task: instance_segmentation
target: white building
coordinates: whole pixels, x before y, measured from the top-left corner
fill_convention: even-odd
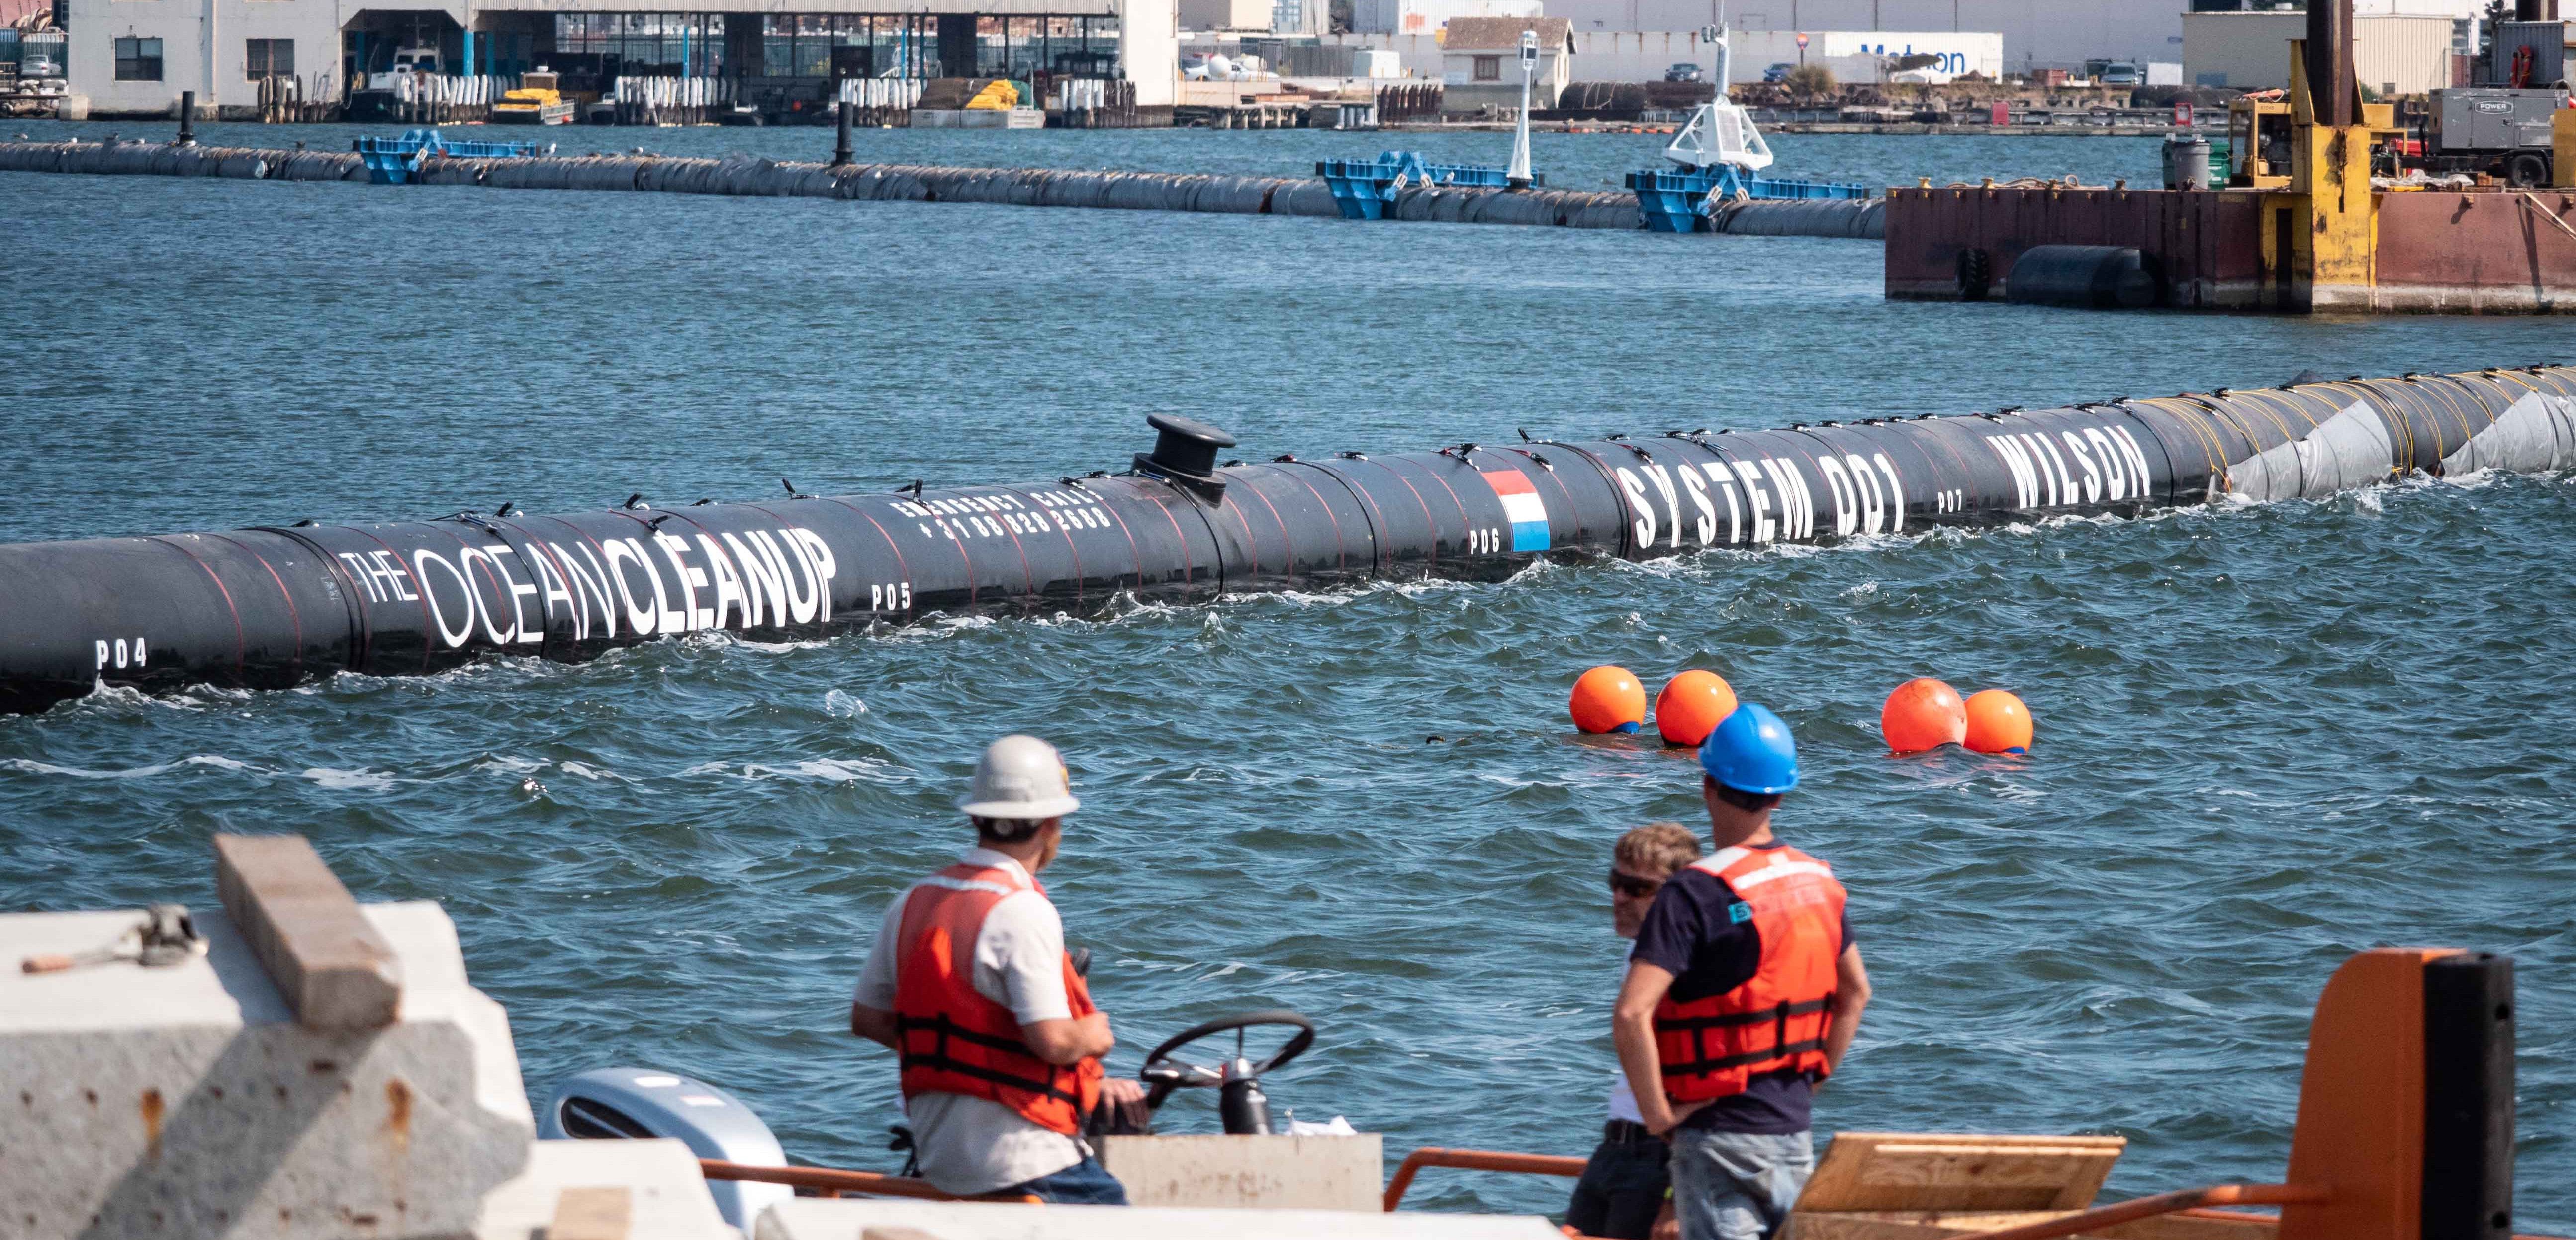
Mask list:
[[[1524,31],[1537,35],[1538,61],[1529,86],[1532,109],[1552,109],[1572,76],[1573,42],[1564,18],[1470,18],[1452,19],[1442,42],[1443,111],[1467,112],[1489,107],[1499,110],[1519,108],[1523,78],[1518,56]]]
[[[1724,19],[1735,31],[1887,32],[1888,38],[1923,38],[1922,32],[1995,32],[2001,35],[2003,70],[2016,75],[2047,67],[2080,70],[2091,59],[2125,60],[2138,64],[2184,61],[2183,15],[2191,8],[2190,0],[1545,0],[1548,15],[1569,17],[1577,34],[1692,31]],[[2483,12],[2484,0],[2354,0],[2358,15],[2440,16],[2464,22]],[[2249,8],[2270,10],[2278,0],[2241,0]]]
[[[1810,32],[1807,60],[1825,64],[1840,82],[1880,81],[1895,56],[1926,52],[1942,55],[1945,69],[1955,74],[1973,71],[2000,76],[2001,36],[1990,32],[1944,33]],[[1681,31],[1571,31],[1569,82],[1637,82],[1661,80],[1672,65],[1688,62],[1713,72],[1714,55],[1697,28]],[[1409,34],[1372,33],[1325,36],[1323,45],[1386,49],[1397,54],[1407,77],[1443,79],[1451,68],[1443,42],[1446,30],[1435,30]],[[1733,77],[1736,82],[1758,81],[1769,64],[1799,61],[1795,31],[1736,32],[1734,38]]]
[[[2181,60],[2181,17],[2190,0],[1546,0],[1548,14],[1570,18],[1578,34],[1696,30],[1723,19],[1737,32],[1842,32],[1872,35],[1871,44],[1908,39],[1920,42],[1932,34],[1996,33],[2001,39],[2000,72],[2017,74],[2050,67],[2080,70],[2086,60],[2097,58],[2171,62]],[[2454,0],[2377,0],[2381,3],[2422,4]]]
[[[2289,41],[2306,37],[2306,14],[2295,12],[2206,12],[2186,15],[2184,57],[2186,79],[2196,85],[2253,90],[2287,86],[2289,71]],[[2354,25],[2354,68],[2357,81],[2382,95],[2418,94],[2449,85],[2455,21],[2447,15],[2388,15],[2357,14]]]
[[[1363,34],[1396,34],[1430,36],[1443,29],[1451,19],[1464,17],[1535,18],[1544,14],[1544,0],[1354,0],[1352,30]]]
[[[1139,108],[1168,108],[1176,97],[1179,55],[1175,0],[690,0],[685,11],[640,11],[653,0],[70,0],[68,77],[92,116],[174,116],[182,92],[193,91],[203,116],[245,116],[256,106],[263,77],[293,78],[308,100],[338,99],[351,79],[389,70],[397,52],[427,48],[444,74],[514,75],[542,63],[559,71],[623,63],[627,72],[686,76],[821,77],[855,67],[857,76],[1001,76],[1095,58],[1135,84]]]

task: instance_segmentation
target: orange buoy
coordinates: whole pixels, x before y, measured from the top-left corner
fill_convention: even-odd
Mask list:
[[[1903,754],[1930,750],[1944,744],[1960,743],[1966,736],[1967,718],[1964,702],[1952,687],[1938,679],[1920,678],[1901,684],[1886,700],[1881,719],[1883,735],[1894,753]]]
[[[1670,745],[1699,746],[1739,704],[1728,682],[1712,672],[1694,669],[1675,674],[1656,698],[1653,717],[1664,740]]]
[[[1964,703],[1965,719],[1964,745],[1971,750],[1982,753],[2028,753],[2034,740],[2034,721],[2025,704],[2016,696],[2000,689],[1988,689],[1969,696]]]
[[[1586,733],[1636,732],[1645,720],[1646,700],[1642,684],[1626,669],[1613,665],[1602,665],[1590,669],[1576,681],[1571,695],[1570,711],[1576,725]]]

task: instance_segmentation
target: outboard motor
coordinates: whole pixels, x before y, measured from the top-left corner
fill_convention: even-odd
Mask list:
[[[788,1165],[778,1139],[756,1113],[725,1091],[690,1078],[649,1069],[611,1068],[583,1072],[560,1083],[539,1116],[538,1134],[541,1139],[680,1139],[700,1158],[776,1168]],[[788,1186],[738,1181],[708,1181],[708,1188],[724,1220],[748,1234],[763,1208],[794,1196]]]

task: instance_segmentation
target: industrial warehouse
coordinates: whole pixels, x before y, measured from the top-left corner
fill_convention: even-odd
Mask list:
[[[551,74],[543,87],[580,104],[640,100],[786,117],[808,112],[820,118],[842,99],[873,107],[910,107],[929,80],[1015,78],[1063,95],[1057,84],[1120,78],[1121,63],[1175,64],[1175,31],[1168,8],[1119,0],[967,0],[888,13],[885,0],[814,0],[800,11],[635,12],[595,0],[506,0],[344,10],[315,0],[207,0],[203,7],[69,0],[69,78],[90,117],[171,115],[181,93],[192,93],[203,117],[224,119],[312,119],[294,109],[345,109],[348,118],[465,119],[425,105],[489,108],[535,73]],[[1174,72],[1135,75],[1137,106],[1169,109]]]
[[[823,122],[843,100],[867,109],[863,120],[901,124],[912,110],[962,111],[996,80],[1012,87],[977,106],[1027,116],[972,118],[982,124],[1055,124],[1086,110],[1092,125],[1228,124],[1230,111],[1259,108],[1265,127],[1301,99],[1363,98],[1397,118],[1502,119],[1517,109],[1517,75],[1501,67],[1524,29],[1543,43],[1530,106],[1543,116],[1623,118],[1693,106],[1712,93],[1709,32],[1724,20],[1733,42],[1730,82],[1750,105],[1791,102],[1790,73],[1801,73],[1797,102],[1813,110],[1816,81],[1844,106],[1896,103],[1894,86],[1952,92],[1947,106],[1983,112],[1990,94],[2046,106],[2162,107],[2178,92],[2276,89],[2301,14],[2271,0],[2048,0],[1500,0],[803,0],[788,11],[732,0],[641,12],[634,0],[398,0],[359,7],[309,0],[0,0],[0,72],[21,80],[18,98],[0,81],[0,112],[67,119],[169,117],[188,95],[202,119],[747,123]],[[2476,0],[2377,0],[2356,7],[2357,58],[2364,86],[2385,96],[2469,83],[2468,67],[2494,37]]]

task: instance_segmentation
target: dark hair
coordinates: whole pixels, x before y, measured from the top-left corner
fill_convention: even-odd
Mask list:
[[[1724,785],[1711,778],[1703,778],[1719,800],[1736,809],[1749,813],[1775,808],[1783,802],[1783,795],[1778,793],[1763,794],[1747,792]]]
[[[1025,840],[1042,828],[1050,819],[997,818],[969,815],[970,821],[978,833],[979,841],[997,843],[1017,843]]]

